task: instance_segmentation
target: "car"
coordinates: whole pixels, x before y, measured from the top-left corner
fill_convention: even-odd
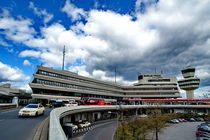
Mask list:
[[[85,121],[81,123],[77,126],[80,128],[83,128],[88,127],[92,124],[91,123],[87,121]]]
[[[171,119],[173,120],[169,120],[166,122],[173,123],[179,123],[179,120],[175,119]]]
[[[64,107],[65,106],[63,101],[57,101],[53,103],[53,106],[54,108],[59,107]]]
[[[34,116],[43,115],[45,111],[44,105],[43,107],[41,104],[29,104],[23,108],[19,110],[18,115],[19,117],[26,116]]]
[[[206,122],[200,124],[196,127],[198,128],[203,126],[207,126],[210,127],[210,123]]]
[[[202,125],[198,127],[197,126],[197,131],[206,132],[210,133],[210,127],[206,125]]]
[[[187,118],[187,121],[191,122],[195,122],[195,119],[193,118]]]
[[[199,117],[194,119],[197,121],[204,121],[204,119]]]
[[[70,102],[67,104],[65,104],[66,107],[77,106],[78,106],[78,103],[76,102]]]
[[[78,126],[70,122],[68,122],[63,125],[65,126],[72,127],[72,130],[74,130],[78,129]]]
[[[210,138],[210,133],[202,131],[196,131],[196,136],[200,138],[200,137],[209,138]]]

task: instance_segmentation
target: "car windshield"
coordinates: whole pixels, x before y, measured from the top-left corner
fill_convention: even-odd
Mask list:
[[[38,105],[34,105],[30,104],[25,107],[26,108],[38,108]]]

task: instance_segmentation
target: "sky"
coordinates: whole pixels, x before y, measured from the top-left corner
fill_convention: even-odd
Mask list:
[[[131,85],[137,82],[137,74],[160,73],[167,77],[173,77],[182,78],[181,69],[187,66],[194,66],[196,69],[196,76],[201,79],[200,87],[196,92],[196,98],[202,97],[204,93],[210,92],[210,7],[210,0],[190,0],[186,1],[180,0],[131,0],[127,1],[121,0],[24,0],[0,0],[0,84],[11,83],[12,87],[24,89],[30,91],[29,83],[33,80],[33,72],[35,74],[37,65],[41,65],[59,70],[61,70],[62,64],[62,55],[64,44],[66,49],[65,58],[65,70],[78,73],[80,75],[86,76],[100,80],[114,82],[115,78],[115,68],[117,76],[117,84],[122,85]],[[180,90],[184,98],[184,91]]]

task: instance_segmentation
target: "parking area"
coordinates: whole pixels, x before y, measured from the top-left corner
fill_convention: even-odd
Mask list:
[[[198,125],[202,123],[203,122],[182,122],[184,123],[170,124],[169,125],[169,126],[163,129],[161,133],[159,135],[159,139],[162,140],[196,140],[196,134],[195,136],[196,130]]]

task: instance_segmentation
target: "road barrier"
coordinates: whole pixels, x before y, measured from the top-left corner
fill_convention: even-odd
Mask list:
[[[0,111],[8,110],[9,109],[16,108],[16,104],[0,104]]]
[[[41,123],[36,131],[35,135],[34,135],[32,140],[48,140],[48,136],[49,124],[49,117],[48,117],[43,121],[41,122],[43,123]]]
[[[80,113],[84,112],[99,111],[107,111],[111,110],[115,111],[120,110],[139,109],[152,109],[156,108],[167,109],[177,109],[175,108],[182,109],[210,109],[210,106],[208,105],[112,105],[108,106],[80,106],[74,107],[68,108],[70,107],[64,107],[53,109],[50,114],[49,135],[49,140],[67,140],[66,134],[64,132],[60,123],[60,119],[65,116],[72,114]],[[79,130],[77,131],[82,131],[80,130]]]
[[[94,111],[117,110],[119,109],[119,106],[77,106],[79,107],[74,107],[68,108],[70,107],[64,107],[53,109],[50,114],[49,134],[49,140],[67,140],[67,138],[64,132],[60,123],[60,118],[61,118],[67,115],[78,113],[90,111]]]

